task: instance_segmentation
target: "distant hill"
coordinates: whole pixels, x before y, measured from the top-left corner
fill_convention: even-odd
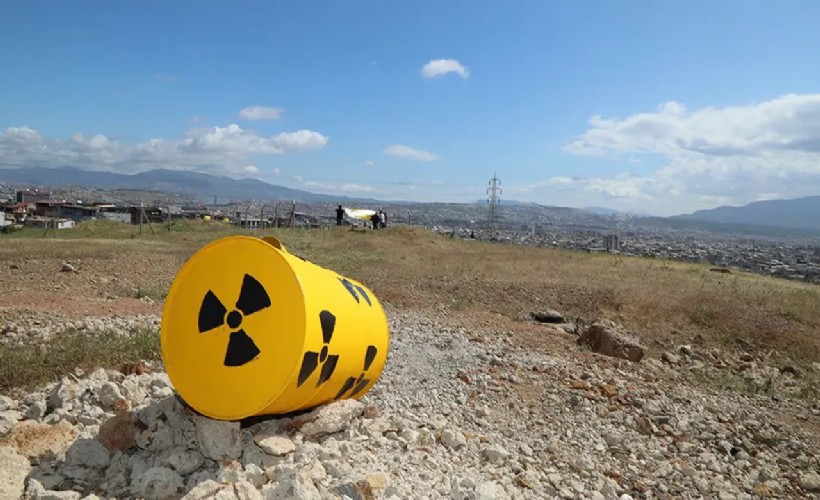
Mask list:
[[[786,200],[773,200],[754,202],[741,207],[723,206],[714,209],[697,211],[693,213],[669,217],[671,219],[755,226],[770,226],[780,228],[793,228],[820,231],[820,195]]]
[[[508,206],[531,205],[537,205],[537,203],[533,202],[522,201],[502,199],[498,201],[498,205]],[[485,199],[480,199],[475,201],[474,204],[479,204],[488,205],[488,201],[485,197]]]
[[[378,204],[378,200],[367,198],[353,198],[344,196],[321,194],[271,184],[255,179],[238,179],[201,173],[163,169],[151,170],[129,175],[102,171],[89,171],[73,167],[53,168],[0,169],[0,180],[11,183],[41,186],[83,186],[101,189],[123,189],[157,191],[188,195],[206,201],[212,200],[215,195],[221,200],[227,199],[241,201],[250,199],[263,200],[284,199],[305,202],[347,202],[354,201]]]
[[[582,209],[599,215],[610,216],[619,216],[642,217],[650,217],[651,215],[649,212],[636,210],[618,210],[605,207],[593,206],[589,206]]]

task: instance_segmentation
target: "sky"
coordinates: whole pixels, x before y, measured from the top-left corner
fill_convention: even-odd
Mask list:
[[[625,0],[621,1],[495,0],[391,0],[127,2],[33,0],[0,3],[0,167],[68,166],[128,173],[158,168],[181,169],[264,181],[307,191],[394,200],[469,202],[486,199],[489,179],[498,174],[504,199],[574,207],[600,206],[653,215],[670,215],[719,206],[820,194],[820,13],[817,0]]]

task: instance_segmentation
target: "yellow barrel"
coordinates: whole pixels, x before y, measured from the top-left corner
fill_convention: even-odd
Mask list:
[[[291,254],[275,237],[231,236],[214,241],[199,250],[182,267],[175,278],[165,302],[161,326],[161,348],[164,365],[172,384],[182,399],[198,412],[215,419],[235,420],[258,415],[281,414],[317,406],[341,399],[360,398],[369,391],[382,373],[389,346],[389,328],[384,310],[375,295],[361,283]]]

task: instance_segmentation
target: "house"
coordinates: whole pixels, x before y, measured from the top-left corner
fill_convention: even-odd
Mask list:
[[[69,219],[59,218],[49,218],[37,216],[27,217],[25,221],[25,227],[30,228],[47,228],[45,227],[54,228],[56,224],[56,229],[70,229],[75,227],[75,221]]]
[[[56,217],[59,213],[59,209],[62,204],[62,202],[58,200],[38,200],[34,202],[34,214],[41,217]]]
[[[97,219],[99,214],[99,209],[93,206],[77,205],[59,205],[57,211],[57,216],[64,218],[70,219],[76,222],[80,222]]]
[[[119,222],[127,224],[131,223],[131,214],[128,208],[106,203],[96,203],[92,204],[99,210],[98,218],[101,219]]]
[[[160,208],[154,207],[143,207],[133,206],[129,208],[131,224],[137,225],[141,223],[146,223],[146,220],[152,223],[156,223],[160,224],[164,222],[163,214]],[[140,217],[141,212],[145,215],[141,222]]]
[[[47,197],[50,195],[47,193],[41,193],[35,190],[22,190],[16,192],[16,203],[34,203],[41,199],[45,196]]]

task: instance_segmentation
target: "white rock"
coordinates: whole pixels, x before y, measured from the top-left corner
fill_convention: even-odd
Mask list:
[[[509,456],[509,452],[499,445],[495,444],[487,447],[483,450],[483,455],[489,462],[494,463],[499,463],[504,461]]]
[[[18,454],[14,449],[0,445],[0,498],[5,499],[18,499],[23,495],[26,485],[26,479],[32,468],[27,458]]]
[[[222,460],[226,458],[235,459],[241,455],[242,451],[242,440],[239,422],[232,422],[215,420],[202,416],[196,415],[193,417],[196,433],[196,437],[201,453],[206,457],[218,461]]]
[[[0,412],[17,409],[17,405],[16,401],[11,398],[7,396],[0,395]]]
[[[276,484],[270,484],[263,486],[262,491],[263,497],[267,500],[321,500],[320,493],[311,479],[305,472],[297,471],[289,471],[282,475],[282,476]]]
[[[263,470],[257,465],[253,463],[249,463],[245,465],[245,474],[247,478],[255,487],[260,488],[267,482],[267,478]]]
[[[31,403],[26,411],[25,416],[26,419],[35,420],[40,420],[44,416],[47,409],[47,405],[45,399],[37,399]]]
[[[164,460],[163,465],[168,466],[184,476],[194,472],[202,466],[205,460],[202,454],[196,450],[175,450]]]
[[[280,436],[270,436],[264,437],[257,436],[253,439],[259,447],[268,454],[275,456],[284,456],[294,451],[296,447],[292,440],[286,437]]]
[[[800,486],[804,489],[811,491],[820,491],[820,475],[816,472],[809,472],[800,476],[799,481]]]
[[[358,417],[362,414],[365,405],[360,401],[352,399],[345,399],[323,406],[307,415],[298,419],[308,421],[299,429],[304,435],[314,437],[338,432],[347,428],[353,419]]]
[[[48,407],[51,409],[56,409],[65,407],[76,398],[78,390],[77,384],[64,377],[53,388],[48,399]]]
[[[256,489],[251,483],[244,481],[240,481],[233,484],[236,496],[240,500],[263,500],[263,496],[261,492]]]
[[[82,498],[82,494],[78,492],[74,491],[64,491],[44,490],[44,491],[32,497],[35,500],[79,500]]]
[[[3,436],[9,432],[17,423],[20,419],[20,413],[15,410],[6,410],[4,411],[0,411],[0,436]]]
[[[165,499],[174,495],[184,487],[182,478],[177,472],[165,467],[152,467],[143,473],[132,478],[131,490],[131,494],[137,496],[148,499]]]
[[[441,435],[441,443],[446,447],[452,449],[457,449],[468,444],[464,435],[461,431],[449,429],[445,429]]]
[[[121,393],[118,385],[112,382],[106,382],[101,385],[97,391],[97,395],[103,408],[110,409],[114,407],[115,402],[123,397],[122,393]]]
[[[197,484],[192,488],[187,493],[181,500],[237,500],[237,496],[234,492],[232,485],[223,485],[211,479],[208,479]]]
[[[241,463],[235,460],[227,462],[223,461],[217,473],[217,481],[224,483],[236,483],[242,481],[246,481],[247,479]]]
[[[82,466],[100,469],[107,467],[110,461],[110,453],[106,447],[96,439],[78,439],[70,446],[66,452],[66,464]]]
[[[475,489],[475,500],[494,500],[507,499],[509,497],[503,487],[494,481],[486,481],[477,485]]]
[[[145,386],[141,383],[140,376],[136,375],[129,375],[121,382],[121,392],[124,398],[131,402],[135,407],[143,404],[147,396],[147,392]]]

